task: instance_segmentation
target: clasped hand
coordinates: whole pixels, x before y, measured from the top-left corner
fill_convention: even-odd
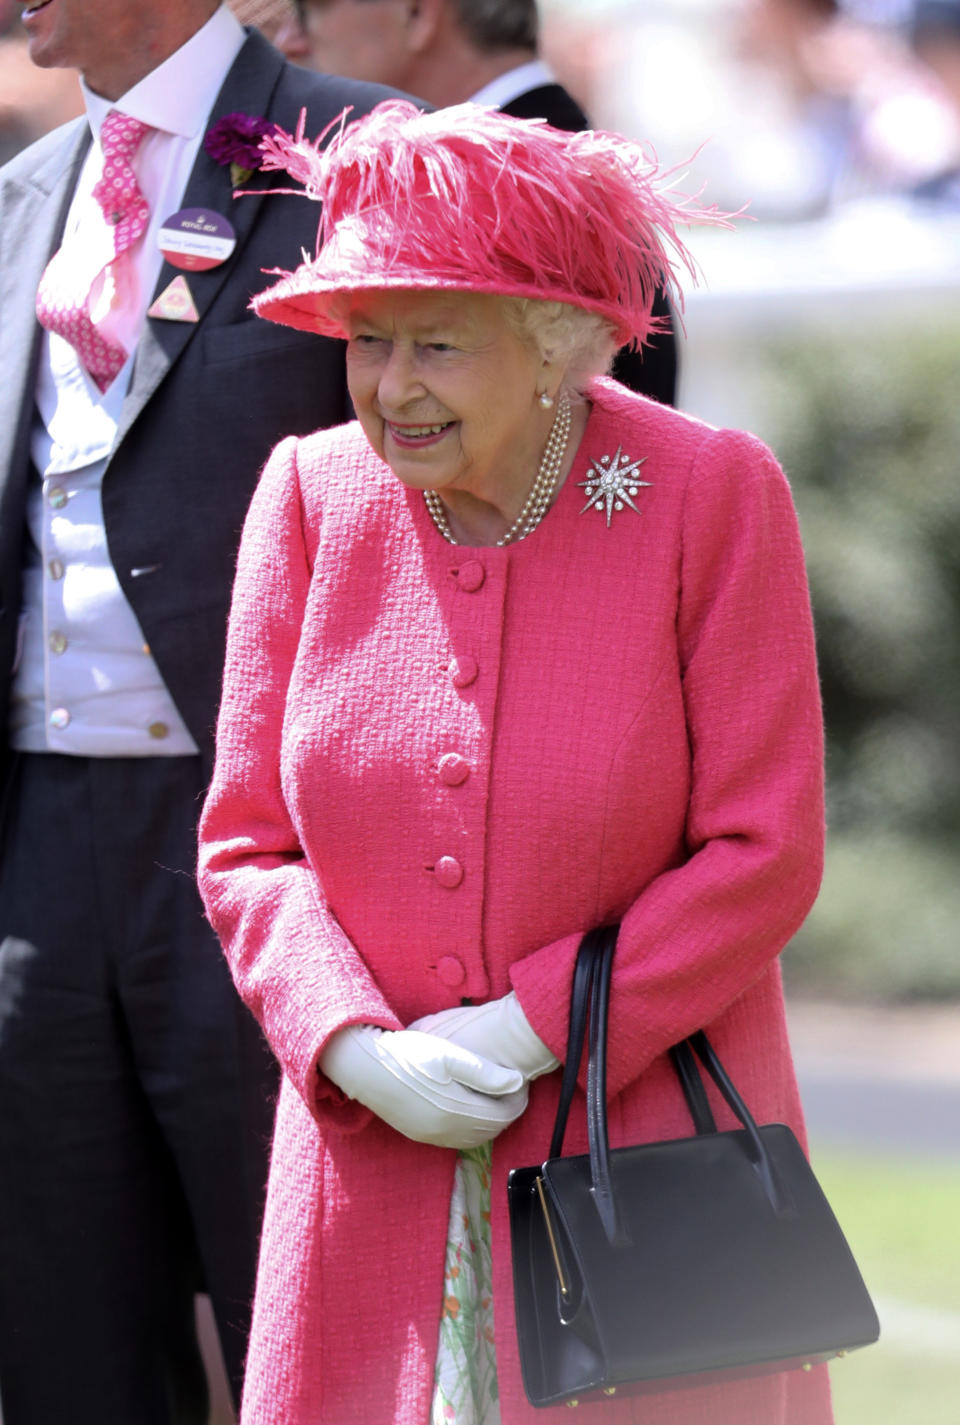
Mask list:
[[[409,1028],[440,1036],[449,1042],[502,1066],[520,1071],[526,1083],[558,1067],[559,1061],[535,1033],[521,1007],[515,992],[510,992],[504,997],[477,1005],[465,1005],[441,1011],[415,1020]]]
[[[401,1133],[416,1141],[457,1149],[473,1147],[490,1140],[522,1114],[527,1104],[527,1082],[557,1067],[559,1061],[532,1030],[513,992],[503,998],[476,1006],[461,1006],[423,1017],[403,1031],[386,1031],[370,1025],[353,1025],[332,1036],[321,1058],[321,1069],[339,1087]]]
[[[387,1031],[371,1025],[353,1025],[334,1033],[320,1059],[320,1069],[350,1097],[362,1103],[385,1122],[412,1140],[455,1149],[475,1147],[491,1139],[516,1119],[527,1105],[527,1088],[522,1073],[493,1062],[436,1035],[415,1030]]]

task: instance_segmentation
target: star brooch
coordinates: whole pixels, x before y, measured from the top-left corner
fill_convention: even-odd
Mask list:
[[[640,488],[652,484],[638,478],[637,472],[646,459],[632,460],[619,446],[614,457],[605,455],[593,463],[586,479],[577,483],[585,488],[588,499],[580,514],[593,507],[606,512],[606,522],[609,529],[613,512],[621,510],[626,504],[638,514],[640,509],[632,502]]]

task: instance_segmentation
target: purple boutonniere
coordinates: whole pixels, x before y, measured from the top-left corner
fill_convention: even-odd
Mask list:
[[[278,125],[261,117],[238,112],[234,112],[223,117],[210,128],[204,139],[204,149],[209,156],[222,165],[230,167],[231,179],[234,187],[246,182],[263,165],[264,155],[260,147],[261,140],[278,132]]]

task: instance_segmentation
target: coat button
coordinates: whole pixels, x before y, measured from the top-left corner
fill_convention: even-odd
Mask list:
[[[62,487],[56,486],[48,488],[47,495],[47,499],[50,506],[55,509],[62,509],[67,503],[68,497],[66,492]]]
[[[164,740],[169,734],[169,727],[164,721],[155,721],[150,723],[147,730],[150,737],[156,740]]]
[[[436,861],[434,868],[434,872],[437,882],[445,888],[453,889],[459,886],[463,879],[463,867],[457,859],[451,856],[443,856]]]
[[[50,725],[57,730],[64,730],[69,724],[71,720],[71,714],[67,709],[60,707],[54,709],[51,713],[49,719]]]
[[[464,966],[460,960],[453,956],[445,956],[438,961],[437,970],[438,977],[443,984],[451,988],[459,985],[464,981],[466,972]]]
[[[466,592],[477,592],[482,586],[485,579],[485,568],[479,560],[467,560],[452,572],[460,587]]]
[[[440,760],[438,766],[440,780],[447,786],[457,786],[464,782],[470,774],[470,766],[466,759],[457,753],[447,753]]]
[[[464,655],[454,659],[448,667],[449,675],[454,686],[458,688],[463,688],[469,686],[477,680],[479,670],[477,660],[470,655]]]
[[[52,630],[48,637],[48,645],[51,652],[58,655],[64,653],[68,646],[68,641],[64,633],[59,630]]]

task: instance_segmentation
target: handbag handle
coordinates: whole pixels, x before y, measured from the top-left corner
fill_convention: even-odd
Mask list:
[[[670,1047],[669,1054],[674,1070],[680,1082],[697,1135],[717,1131],[716,1123],[689,1040],[684,1040]]]
[[[567,1054],[549,1157],[561,1156],[566,1125],[581,1061],[589,1009],[589,1048],[587,1094],[588,1135],[593,1197],[610,1244],[619,1245],[626,1241],[618,1211],[611,1170],[606,1104],[607,1031],[612,964],[619,926],[604,926],[587,933],[581,942],[575,969],[571,1001]],[[793,1204],[784,1193],[752,1115],[722,1065],[705,1032],[701,1029],[672,1048],[670,1056],[698,1134],[717,1131],[694,1055],[695,1053],[745,1132],[744,1147],[772,1207],[779,1215],[793,1210]]]
[[[621,1245],[629,1240],[622,1230],[612,1183],[606,1101],[608,1007],[613,958],[617,937],[614,929],[599,945],[594,957],[591,990],[587,1084],[587,1118],[593,1197],[609,1242],[614,1246]]]
[[[775,1212],[780,1215],[795,1211],[795,1205],[774,1170],[773,1164],[755,1121],[746,1104],[726,1072],[705,1032],[701,1030],[691,1035],[686,1042],[692,1047],[722,1096],[740,1123],[746,1135],[746,1150],[759,1177],[765,1194]]]
[[[550,1159],[561,1156],[569,1112],[576,1087],[585,1039],[595,957],[609,939],[611,953],[616,941],[618,926],[594,928],[581,939],[575,966],[571,995],[566,1054],[563,1070],[559,1100],[549,1154]]]

